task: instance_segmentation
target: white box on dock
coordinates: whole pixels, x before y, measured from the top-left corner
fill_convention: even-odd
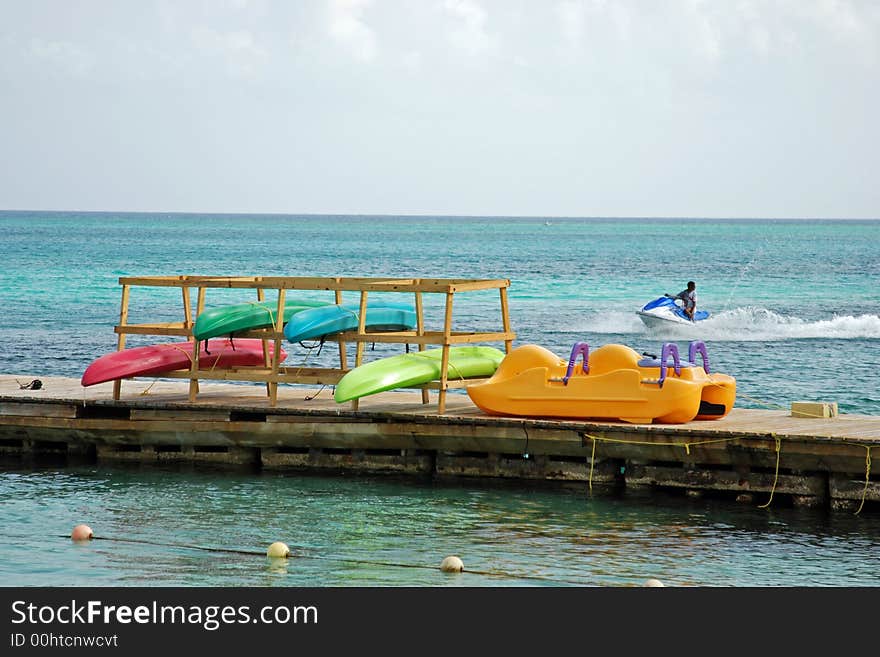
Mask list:
[[[791,416],[803,418],[830,418],[838,416],[838,406],[837,402],[801,402],[791,402]]]

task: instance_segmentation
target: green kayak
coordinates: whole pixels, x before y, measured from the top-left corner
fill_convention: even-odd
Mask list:
[[[335,389],[334,398],[336,402],[341,403],[369,395],[397,388],[406,387],[427,383],[441,378],[442,348],[414,352],[376,360],[355,368],[342,377]],[[449,363],[446,374],[450,380],[493,375],[505,354],[494,347],[463,346],[450,348]]]
[[[274,301],[248,302],[209,309],[198,315],[193,328],[194,337],[198,340],[203,340],[249,330],[270,327],[275,323],[278,303]],[[296,313],[312,308],[329,305],[327,302],[306,300],[290,300],[285,304],[284,317],[285,324]]]

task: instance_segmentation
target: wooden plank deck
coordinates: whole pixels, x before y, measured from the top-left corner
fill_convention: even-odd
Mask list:
[[[734,409],[727,417],[714,421],[695,421],[678,425],[635,425],[617,422],[492,417],[483,413],[463,394],[449,395],[446,412],[439,416],[434,404],[422,405],[420,392],[400,391],[383,393],[362,399],[358,411],[352,411],[351,405],[334,403],[331,388],[279,387],[277,407],[271,407],[263,386],[201,382],[199,396],[195,402],[188,401],[186,383],[173,381],[138,379],[123,382],[121,401],[124,405],[147,406],[159,409],[259,409],[274,413],[306,411],[337,414],[418,416],[426,420],[478,419],[489,424],[543,427],[614,429],[636,433],[687,436],[695,433],[763,437],[773,436],[825,439],[835,439],[867,445],[880,444],[880,416],[842,414],[834,418],[793,418],[788,410]],[[18,382],[26,383],[38,377],[28,375],[0,375],[0,416],[4,405],[27,399],[34,415],[65,412],[54,408],[57,403],[112,402],[113,384],[109,383],[83,388],[77,379],[58,377],[41,377],[43,388],[36,391],[21,388]]]
[[[792,418],[788,410],[735,409],[718,421],[696,421],[679,425],[638,425],[614,422],[495,417],[480,412],[465,394],[448,394],[445,414],[438,414],[436,404],[422,404],[422,391],[394,391],[362,399],[356,411],[351,404],[335,404],[330,387],[279,386],[277,405],[271,405],[263,384],[201,383],[197,400],[188,400],[188,382],[144,379],[124,381],[119,401],[114,401],[112,382],[83,389],[76,378],[41,377],[41,390],[20,389],[33,375],[0,375],[0,451],[19,453],[67,444],[71,452],[96,450],[98,459],[157,461],[172,459],[262,463],[263,467],[334,468],[456,476],[476,476],[577,481],[600,484],[653,486],[701,491],[724,491],[745,495],[779,493],[805,504],[827,504],[847,508],[880,502],[880,478],[870,471],[871,450],[880,444],[880,416],[843,415],[833,418]]]

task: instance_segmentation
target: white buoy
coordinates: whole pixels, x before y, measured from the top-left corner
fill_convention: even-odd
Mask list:
[[[663,587],[665,586],[660,580],[653,578],[648,578],[642,586],[649,587]]]
[[[74,527],[71,533],[71,539],[76,542],[87,541],[93,539],[93,533],[91,528],[85,524],[81,524]]]
[[[456,556],[447,556],[442,561],[440,567],[441,571],[459,573],[463,572],[464,568],[462,560]]]
[[[274,542],[267,548],[267,557],[272,558],[288,558],[291,553],[289,548],[284,542]]]

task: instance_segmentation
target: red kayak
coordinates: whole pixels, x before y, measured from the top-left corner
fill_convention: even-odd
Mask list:
[[[158,375],[164,372],[191,368],[193,342],[178,342],[140,347],[109,353],[95,360],[84,372],[81,382],[83,387],[129,377]],[[262,339],[239,339],[219,338],[210,340],[206,351],[204,341],[200,342],[199,363],[200,369],[225,368],[244,366],[256,366],[264,364]],[[267,342],[270,358],[274,352],[274,342]],[[282,348],[281,355],[282,362],[286,357],[286,352]]]

